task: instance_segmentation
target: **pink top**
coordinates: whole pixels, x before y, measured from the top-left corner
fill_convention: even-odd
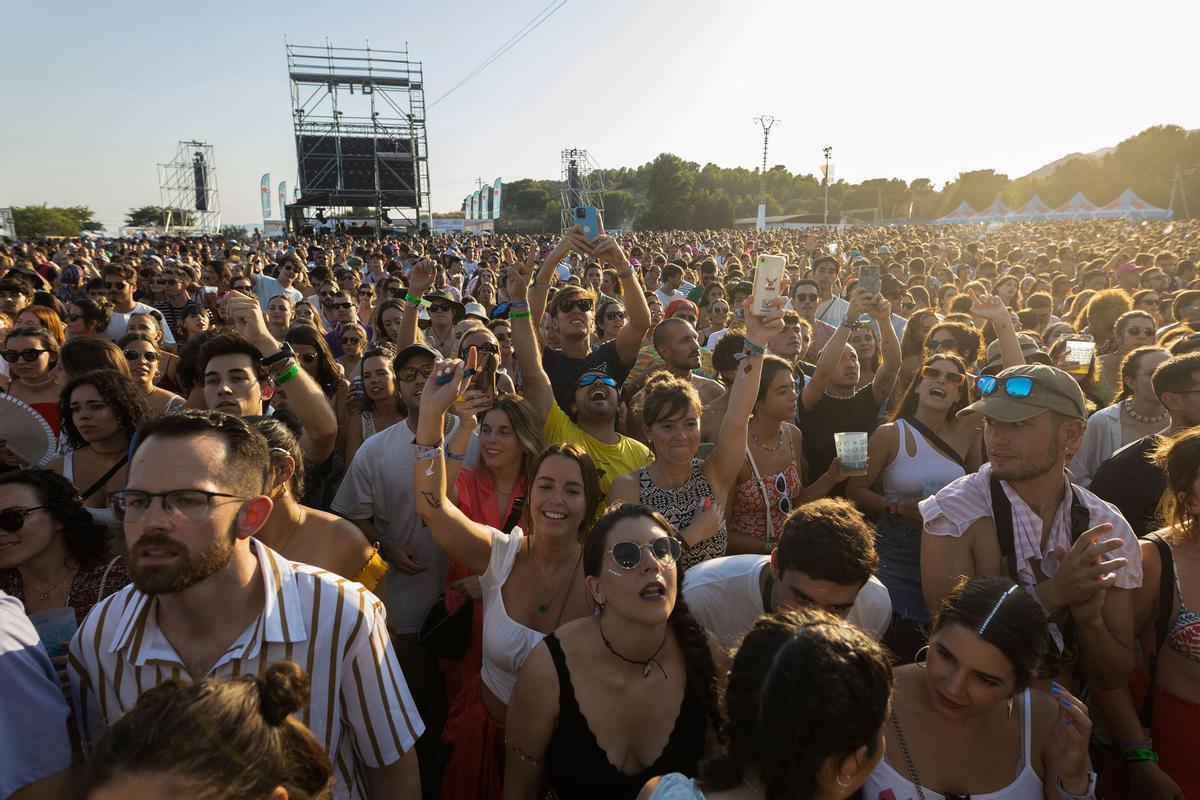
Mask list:
[[[523,477],[518,478],[506,503],[503,517],[498,515],[495,487],[486,471],[482,469],[472,468],[462,468],[455,482],[459,497],[457,506],[471,520],[502,530],[511,512],[514,498],[525,496],[525,489]]]

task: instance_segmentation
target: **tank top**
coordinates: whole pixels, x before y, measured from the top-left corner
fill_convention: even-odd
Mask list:
[[[1031,691],[1027,688],[1022,694],[1019,704],[1020,724],[1020,758],[1014,780],[1001,789],[994,792],[970,795],[971,800],[1042,800],[1044,796],[1043,783],[1033,766],[1031,749],[1032,737]],[[880,760],[862,788],[862,795],[865,800],[919,800],[922,794],[926,800],[945,800],[944,795],[923,786],[918,790],[914,782],[900,775],[886,757]]]
[[[553,661],[559,682],[559,714],[555,730],[546,753],[550,788],[560,800],[591,798],[607,800],[634,800],[649,778],[673,772],[694,776],[705,750],[707,727],[703,706],[690,685],[686,688],[678,715],[665,747],[655,762],[639,773],[630,776],[616,768],[598,743],[578,705],[563,649],[554,633],[545,636],[545,642]]]
[[[480,578],[483,597],[483,655],[481,667],[481,681],[502,703],[509,703],[518,672],[531,651],[545,638],[546,634],[518,623],[508,615],[501,591],[515,564],[524,536],[520,527],[514,527],[510,534],[491,528],[492,548],[488,568]]]
[[[1181,656],[1194,663],[1200,663],[1200,616],[1186,607],[1176,561],[1174,573],[1175,588],[1178,601],[1178,612],[1170,624],[1166,638],[1167,646]]]
[[[782,472],[770,475],[762,475],[762,483],[753,475],[747,480],[735,486],[731,494],[730,527],[729,532],[746,535],[765,540],[767,529],[767,514],[771,514],[774,536],[776,542],[782,532],[784,521],[792,510],[794,500],[803,488],[801,475],[794,459]],[[763,496],[764,488],[767,495],[765,507]]]
[[[964,469],[930,444],[922,434],[904,420],[899,418],[894,421],[898,431],[899,441],[896,457],[882,472],[881,480],[884,496],[887,501],[925,498],[935,494],[951,482],[965,475]],[[916,447],[915,455],[909,456],[907,447],[908,431],[912,434]]]
[[[641,468],[638,473],[640,502],[665,516],[674,528],[677,534],[691,524],[698,506],[707,498],[715,497],[715,493],[703,471],[703,461],[697,458],[692,460],[690,476],[684,484],[674,489],[663,488],[654,483],[650,477],[649,466]],[[679,562],[685,568],[709,559],[725,556],[727,544],[727,530],[724,520],[716,534],[683,552]]]

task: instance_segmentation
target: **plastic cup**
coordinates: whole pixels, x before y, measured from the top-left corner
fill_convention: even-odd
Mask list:
[[[1080,375],[1088,374],[1096,348],[1096,344],[1093,340],[1075,339],[1067,339],[1064,363],[1067,372]]]
[[[868,470],[868,434],[864,432],[836,432],[834,435],[836,452],[841,461],[842,474],[852,476],[866,475]]]
[[[77,629],[76,615],[74,609],[67,607],[59,607],[31,613],[29,618],[38,634],[47,653],[52,657],[66,655],[68,651],[66,644],[71,640]]]

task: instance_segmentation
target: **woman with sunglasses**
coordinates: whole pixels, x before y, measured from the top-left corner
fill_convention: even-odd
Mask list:
[[[1049,692],[1031,688],[1047,644],[1045,613],[1036,599],[1004,577],[979,577],[961,581],[940,607],[932,630],[926,658],[898,668],[892,708],[886,731],[886,756],[876,766],[862,789],[864,799],[897,798],[963,797],[1026,800],[1094,798],[1096,777],[1087,758],[1091,725],[1085,705],[1054,682]]]
[[[291,298],[286,295],[279,295],[270,299],[267,305],[265,317],[268,329],[275,339],[282,341],[293,324],[295,317],[295,306]]]
[[[1101,382],[1107,391],[1114,395],[1118,393],[1121,367],[1125,359],[1134,349],[1155,344],[1157,325],[1150,314],[1143,311],[1131,310],[1121,315],[1115,323],[1113,337],[1115,344],[1113,352],[1097,356]]]
[[[705,753],[708,736],[720,730],[716,672],[706,637],[679,595],[679,543],[668,520],[645,506],[626,504],[609,511],[588,534],[584,556],[585,585],[598,612],[560,627],[535,647],[523,665],[512,698],[504,792],[506,800],[533,799],[546,783],[557,797],[566,799],[591,797],[634,799],[650,778],[673,772],[694,776]]]
[[[151,418],[151,413],[144,391],[133,379],[112,370],[96,370],[72,379],[62,391],[60,403],[64,438],[70,450],[50,463],[50,468],[62,475],[79,488],[79,496],[98,522],[111,523],[113,518],[107,506],[107,493],[123,489],[126,476],[129,444],[139,427]]]
[[[986,351],[982,334],[978,328],[958,321],[945,320],[934,325],[926,337],[924,357],[940,354],[955,354],[970,368],[974,368]]]
[[[187,405],[185,399],[154,384],[161,362],[161,354],[157,344],[152,337],[144,333],[127,333],[116,342],[128,364],[131,377],[145,392],[151,416],[156,416],[181,410]]]
[[[699,341],[706,347],[712,336],[717,333],[725,330],[729,322],[731,310],[730,304],[724,299],[722,290],[722,295],[711,301],[707,307],[701,309],[702,318],[705,322],[698,332]]]
[[[322,319],[315,306],[307,300],[303,300],[296,304],[293,324],[303,324],[313,328],[319,332],[323,338],[327,333]]]
[[[900,341],[902,362],[897,385],[908,386],[922,363],[925,344],[932,329],[939,321],[938,314],[931,309],[922,309],[913,313],[906,325]]]
[[[112,308],[110,303],[106,300],[95,301],[88,298],[81,298],[69,304],[67,308],[66,329],[67,338],[88,335],[103,335],[111,319]]]
[[[371,320],[374,315],[374,311],[376,303],[376,295],[374,285],[370,283],[363,283],[358,286],[355,296],[357,307],[357,317],[361,320]]]
[[[66,338],[66,330],[57,312],[47,306],[34,304],[26,307],[16,316],[15,325],[19,327],[29,326],[42,328],[48,331],[61,348]]]
[[[341,342],[343,355],[335,360],[340,367],[342,374],[346,376],[357,375],[362,356],[368,344],[368,337],[365,327],[358,322],[342,326]]]
[[[1161,431],[1170,426],[1170,414],[1163,406],[1155,392],[1152,380],[1154,370],[1170,358],[1170,353],[1159,347],[1138,347],[1127,354],[1120,368],[1120,390],[1113,404],[1101,409],[1090,416],[1080,448],[1070,463],[1074,483],[1087,488],[1101,464],[1115,452],[1131,442]]]
[[[9,368],[10,380],[7,393],[29,404],[50,426],[57,436],[61,426],[58,401],[59,389],[52,371],[59,358],[59,345],[47,331],[40,327],[18,326],[8,330],[4,339],[4,349],[0,352]]]
[[[593,615],[594,607],[581,573],[584,540],[600,503],[599,476],[593,461],[579,445],[558,443],[544,450],[529,469],[531,476],[521,523],[507,532],[473,521],[452,501],[447,479],[446,456],[457,459],[461,454],[443,445],[446,412],[469,386],[467,368],[474,369],[478,354],[471,352],[467,364],[452,359],[439,362],[428,377],[420,398],[414,475],[417,510],[433,538],[452,558],[480,577],[483,594],[483,658],[478,706],[471,705],[474,737],[455,742],[477,765],[474,771],[451,771],[446,778],[469,783],[457,796],[499,798],[504,760],[504,727],[510,699],[520,665],[542,638],[563,623]]]
[[[66,607],[73,610],[76,624],[82,623],[95,604],[124,587],[131,580],[123,557],[109,553],[107,531],[95,522],[81,502],[73,485],[63,477],[47,469],[34,468],[0,473],[0,575],[0,590],[22,601],[27,615]],[[59,670],[66,670],[66,641],[46,643]]]
[[[597,332],[599,337],[599,343],[615,340],[616,336],[626,323],[626,314],[623,306],[618,300],[612,300],[601,304],[596,319]]]
[[[858,797],[858,790],[883,756],[887,718],[893,687],[893,673],[886,650],[857,627],[824,611],[784,611],[760,618],[746,635],[734,656],[723,700],[728,738],[720,753],[702,762],[695,781],[675,772],[649,781],[638,800],[760,800],[764,798],[818,798],[836,800]]]
[[[509,375],[513,382],[517,394],[523,394],[523,382],[518,363],[514,355],[514,347],[511,326],[506,317],[493,320],[487,324],[487,328],[492,331],[499,344],[500,352],[500,366],[502,371]]]

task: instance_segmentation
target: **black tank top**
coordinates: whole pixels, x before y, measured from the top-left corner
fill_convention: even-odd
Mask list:
[[[562,648],[552,632],[544,640],[554,663],[559,683],[559,714],[556,728],[547,751],[549,784],[560,800],[581,800],[588,798],[611,800],[634,799],[651,777],[677,772],[691,777],[695,775],[706,746],[707,722],[702,704],[691,686],[686,687],[680,711],[663,752],[653,764],[635,775],[627,775],[612,765],[603,749],[599,746],[578,705]]]

